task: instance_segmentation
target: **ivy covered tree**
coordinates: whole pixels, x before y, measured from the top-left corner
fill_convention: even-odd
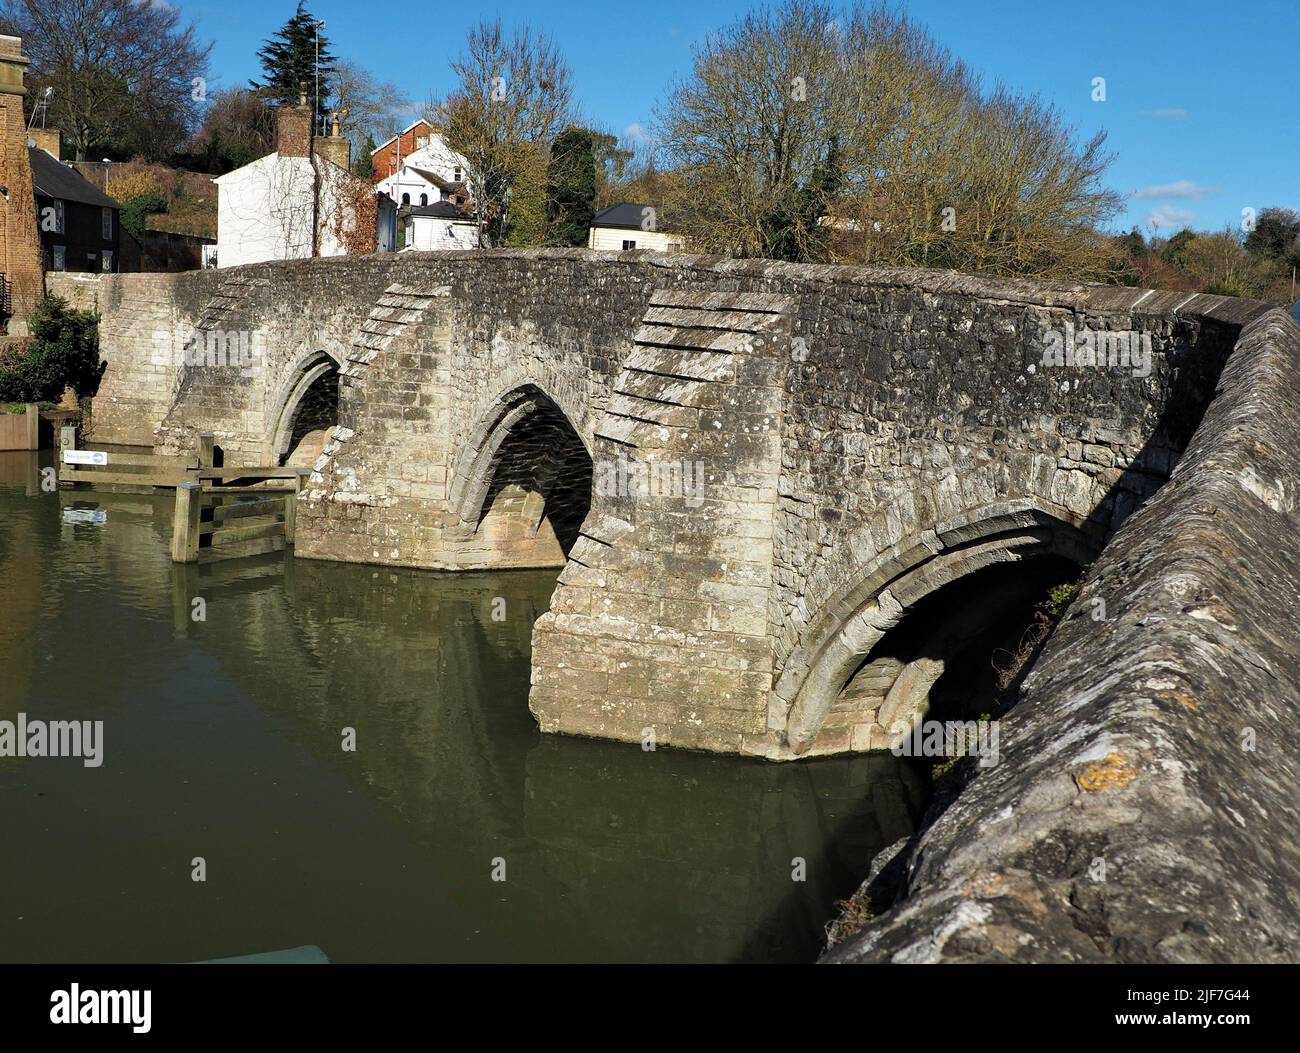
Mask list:
[[[317,101],[317,127],[326,114],[325,108],[331,95],[331,80],[335,67],[335,57],[330,51],[328,38],[318,29],[323,23],[308,11],[304,1],[300,0],[295,13],[264,45],[257,54],[263,69],[263,82],[252,86],[269,101],[296,105],[304,86],[309,98]]]
[[[825,257],[826,229],[822,222],[841,189],[843,177],[838,140],[832,134],[824,157],[817,161],[805,186],[788,192],[783,200],[772,212],[763,227],[764,257],[794,262],[814,261]]]
[[[592,133],[586,129],[570,125],[557,137],[552,149],[547,173],[546,192],[546,211],[549,241],[555,245],[580,247],[586,244],[590,225],[594,215],[597,192],[597,177]]]

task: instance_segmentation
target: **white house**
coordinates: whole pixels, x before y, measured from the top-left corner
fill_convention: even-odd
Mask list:
[[[416,135],[413,139],[404,133],[399,139],[414,142],[416,148],[409,153],[388,159],[390,173],[377,181],[376,186],[401,206],[428,207],[440,201],[449,201],[463,207],[472,205],[466,184],[469,167],[465,158],[449,148],[439,135],[430,131],[427,135]],[[416,122],[425,128],[424,122]],[[412,126],[417,132],[422,129]]]
[[[480,248],[479,223],[469,212],[449,201],[443,201],[427,206],[404,206],[398,211],[402,250],[425,251],[463,249],[475,249]]]
[[[618,203],[596,213],[589,229],[588,248],[604,250],[627,250],[644,249],[665,252],[684,252],[684,241],[681,236],[659,228],[656,210],[649,206],[631,203]]]
[[[348,140],[339,136],[337,119],[332,137],[313,136],[311,111],[302,98],[298,107],[282,106],[277,115],[277,151],[213,180],[218,189],[218,266],[224,268],[264,261],[341,255],[394,248],[395,220],[393,208],[367,180],[358,179],[349,172],[350,150]]]

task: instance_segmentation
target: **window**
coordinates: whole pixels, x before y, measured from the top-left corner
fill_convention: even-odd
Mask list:
[[[101,210],[101,227],[102,239],[105,241],[113,241],[113,209],[104,206]]]
[[[637,244],[635,240],[622,240],[622,250],[633,250],[637,248]]]
[[[409,193],[404,193],[402,196],[402,205],[406,206],[410,205],[410,197]]]
[[[461,167],[457,166],[454,170],[454,179],[453,181],[458,183],[462,181],[463,175]]]
[[[428,147],[430,140],[430,136],[420,136],[416,138],[416,149],[423,149]]]
[[[428,205],[428,194],[420,194],[420,205],[423,207]]]
[[[112,250],[104,250],[102,258],[102,264],[101,271],[111,273],[114,269],[114,254]]]
[[[415,238],[414,225],[412,221],[408,221],[405,225],[404,230],[404,246],[409,248],[414,246]]]
[[[66,247],[61,245],[52,246],[52,264],[51,269],[55,271],[66,271]]]

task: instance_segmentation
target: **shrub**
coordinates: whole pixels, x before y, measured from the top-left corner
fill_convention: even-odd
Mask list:
[[[95,394],[102,371],[99,356],[97,313],[73,309],[60,297],[47,295],[38,304],[30,320],[32,338],[26,354],[0,372],[0,401],[59,401],[66,387],[71,386],[80,398]]]
[[[160,191],[154,190],[125,200],[121,217],[122,226],[138,241],[142,242],[144,237],[145,221],[150,214],[167,212],[167,201]]]

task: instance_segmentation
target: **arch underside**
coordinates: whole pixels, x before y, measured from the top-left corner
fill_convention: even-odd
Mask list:
[[[339,365],[327,352],[316,352],[297,367],[281,405],[270,441],[269,454],[274,464],[309,468],[313,466],[329,438],[330,432],[339,424]]]
[[[563,567],[590,506],[592,460],[584,442],[562,409],[539,387],[529,383],[504,395],[471,435],[467,450],[454,475],[450,495],[450,507],[459,521],[452,539],[467,556],[477,555],[494,567]]]
[[[900,738],[899,728],[908,727],[928,711],[931,690],[959,654],[999,620],[1041,598],[1041,584],[1026,563],[1051,559],[1086,568],[1101,548],[1098,537],[1044,511],[972,521],[963,531],[964,539],[940,549],[931,531],[926,539],[892,549],[913,552],[913,557],[902,570],[882,557],[883,566],[871,566],[831,604],[786,661],[769,703],[769,726],[780,729],[784,756],[801,756],[887,748]],[[889,646],[904,634],[916,635],[915,619],[908,621],[926,602],[923,643],[905,648]],[[944,603],[943,596],[955,597],[960,582],[985,582],[976,596],[965,595],[960,602]]]

